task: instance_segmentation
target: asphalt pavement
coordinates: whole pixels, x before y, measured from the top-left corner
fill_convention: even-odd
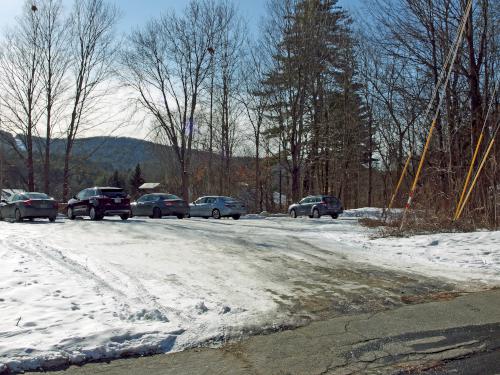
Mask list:
[[[135,358],[120,359],[106,363],[92,363],[81,366],[74,366],[52,373],[56,375],[83,375],[98,374],[119,375],[146,374],[150,375],[253,374],[425,374],[500,374],[500,289],[461,295],[455,298],[399,307],[389,310],[338,317],[315,322],[301,328],[264,335],[254,336],[239,342],[228,343],[218,348],[198,348],[177,353]]]

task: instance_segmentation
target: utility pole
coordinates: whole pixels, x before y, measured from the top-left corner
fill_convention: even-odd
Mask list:
[[[278,154],[278,158],[279,176],[279,206],[280,212],[282,209],[282,177],[281,158],[281,141],[278,146],[279,146]]]
[[[213,97],[214,77],[215,73],[214,64],[214,59],[215,49],[209,46],[207,50],[211,56],[210,58],[211,70],[211,75],[210,98],[210,105],[209,128],[209,152],[208,173],[208,189],[207,193],[211,193],[213,178]]]
[[[0,199],[3,199],[3,194],[2,194],[4,186],[4,160],[5,156],[4,147],[4,143],[2,137],[0,137]],[[0,132],[2,128],[2,121],[0,116]]]

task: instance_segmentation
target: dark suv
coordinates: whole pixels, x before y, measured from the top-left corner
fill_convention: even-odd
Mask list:
[[[293,218],[306,215],[312,218],[319,218],[323,215],[330,215],[334,219],[338,218],[339,214],[343,213],[343,208],[339,199],[333,196],[321,195],[316,196],[309,196],[304,198],[298,203],[293,204],[288,208],[289,215]]]
[[[123,220],[127,220],[131,214],[130,199],[126,192],[121,188],[109,187],[96,187],[83,190],[69,200],[67,207],[67,217],[72,220],[79,216],[89,216],[91,220],[100,220],[105,216],[119,216]]]

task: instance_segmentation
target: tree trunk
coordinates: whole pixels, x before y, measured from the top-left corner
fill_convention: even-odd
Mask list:
[[[69,181],[70,175],[69,166],[71,149],[68,150],[68,146],[66,149],[64,162],[63,183],[63,194],[62,198],[64,203],[68,200],[69,188]]]
[[[47,113],[46,132],[45,147],[44,170],[44,192],[50,196],[50,154],[51,132],[51,109],[50,98],[47,107]]]

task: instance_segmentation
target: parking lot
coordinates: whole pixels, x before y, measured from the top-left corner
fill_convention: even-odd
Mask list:
[[[444,295],[452,297],[466,291],[485,289],[499,284],[499,252],[483,250],[485,246],[494,249],[499,242],[498,233],[476,234],[483,247],[475,246],[474,234],[435,237],[425,236],[411,242],[417,247],[405,246],[404,239],[392,246],[390,239],[371,240],[372,231],[362,227],[355,218],[347,216],[337,220],[277,217],[267,218],[252,216],[236,221],[229,219],[131,219],[127,221],[112,218],[101,221],[58,219],[54,224],[47,221],[20,223],[0,222],[1,237],[0,314],[4,318],[0,323],[0,362],[14,369],[47,368],[62,363],[79,363],[91,360],[129,355],[176,351],[195,346],[223,342],[253,334],[302,325],[315,320],[390,309],[405,305],[437,299]],[[453,242],[455,251],[469,254],[461,258],[469,271],[464,273],[447,248]]]

